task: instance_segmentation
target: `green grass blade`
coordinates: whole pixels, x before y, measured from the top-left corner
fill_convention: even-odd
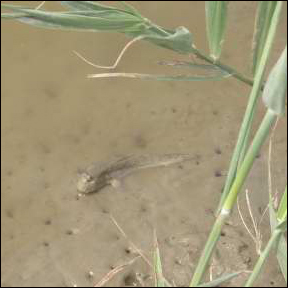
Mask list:
[[[80,11],[58,12],[50,12],[26,8],[20,8],[13,5],[2,5],[2,7],[11,9],[16,12],[23,13],[25,17],[16,19],[25,23],[43,28],[62,29],[78,30],[101,31],[109,31],[128,32],[139,31],[142,22],[137,18],[127,13],[111,10],[113,11]]]
[[[284,236],[282,235],[281,235],[277,248],[276,254],[279,265],[283,276],[287,284],[287,242]],[[269,215],[270,219],[271,233],[273,233],[278,223],[277,219],[277,215],[273,207],[273,200],[271,196],[269,198]]]
[[[123,12],[123,10],[109,6],[105,5],[95,1],[60,1],[60,3],[64,6],[69,8],[70,9],[78,11],[119,11]]]
[[[276,114],[272,111],[268,109],[256,133],[254,138],[240,167],[238,171],[235,179],[227,197],[223,205],[223,210],[231,211],[234,206],[236,202],[237,197],[251,169],[255,159],[259,153],[261,148],[269,134],[271,127],[276,119]]]
[[[287,242],[284,235],[281,235],[281,237],[278,244],[277,251],[276,253],[278,262],[283,276],[287,284]]]
[[[264,250],[259,257],[257,262],[253,269],[253,270],[247,281],[245,285],[245,287],[252,287],[252,286],[259,275],[263,266],[264,263],[267,259],[271,251],[275,246],[282,234],[282,231],[278,229],[275,229],[270,238],[269,241]]]
[[[285,108],[285,102],[287,95],[287,46],[286,46],[279,59],[273,68],[269,76],[263,92],[263,101],[267,108],[271,110],[278,115],[283,115]]]
[[[155,283],[155,287],[166,287],[164,275],[163,277],[163,274],[161,261],[159,247],[157,238],[156,231],[154,231],[154,265]]]
[[[254,32],[252,47],[253,63],[252,69],[253,71],[254,76],[255,74],[257,69],[261,58],[268,33],[271,22],[272,16],[276,7],[277,1],[259,1],[257,10],[256,17]]]
[[[1,13],[1,18],[6,19],[15,19],[23,17],[25,17],[25,14],[23,13]]]
[[[281,221],[281,220],[285,219],[286,216],[287,218],[287,185],[285,189],[285,190],[282,196],[277,213],[277,219]]]
[[[125,11],[129,12],[133,15],[139,16],[138,17],[143,19],[142,15],[131,5],[124,1],[119,1],[120,5],[121,3],[122,5],[125,9]]]
[[[222,215],[220,214],[217,218],[210,232],[208,239],[202,252],[198,263],[191,281],[190,283],[190,287],[195,287],[199,285],[205,272],[213,251],[214,251],[215,246],[220,236],[222,227],[224,224],[224,222],[228,215]]]
[[[285,219],[278,224],[276,228],[277,229],[281,230],[282,232],[286,232],[287,230],[287,218]]]
[[[210,50],[210,56],[216,61],[220,57],[222,46],[224,39],[224,35],[227,19],[227,13],[228,1],[205,1],[206,21],[206,27],[208,39]]]
[[[186,68],[199,70],[199,73],[194,75],[183,75],[185,74],[177,75],[155,75],[151,74],[131,73],[104,73],[94,74],[88,75],[88,78],[94,78],[121,77],[139,79],[146,80],[169,81],[194,81],[217,80],[221,80],[222,78],[231,76],[231,75],[215,66],[214,65],[196,64],[190,62],[182,61],[161,61],[157,64],[162,65],[170,66],[174,68]]]
[[[177,61],[158,61],[159,66],[160,65],[164,65],[173,67],[178,68],[185,68],[196,69],[200,69],[209,72],[220,72],[220,71],[226,75],[232,75],[224,70],[214,65],[208,64],[199,64],[185,61],[181,61],[175,60]]]
[[[239,271],[241,272],[236,272],[223,275],[220,277],[207,283],[202,284],[197,286],[198,287],[217,287],[223,283],[232,279],[236,277],[242,273],[244,272]]]
[[[67,7],[72,10],[79,11],[86,11],[111,12],[113,12],[111,11],[123,13],[121,12],[129,13],[134,16],[136,16],[142,19],[143,18],[139,12],[133,7],[125,2],[121,1],[119,2],[127,9],[119,9],[115,7],[105,5],[95,1],[60,1],[60,2],[63,6]]]
[[[137,37],[142,36],[144,40],[151,42],[156,45],[168,49],[184,54],[190,53],[193,51],[192,44],[192,36],[189,30],[184,27],[179,27],[174,30],[164,29],[152,23],[141,16],[141,18],[131,14],[131,10],[127,11],[116,9],[107,9],[101,5],[98,10],[88,9],[83,11],[51,12],[21,7],[14,5],[2,4],[1,7],[13,10],[15,12],[23,13],[24,17],[14,16],[16,20],[35,26],[43,28],[79,30],[93,31],[95,32],[104,31],[119,32],[124,33],[128,36],[133,37]],[[7,18],[7,12],[3,15]],[[71,5],[76,7],[76,4],[68,4]],[[77,7],[81,4],[77,3]],[[81,5],[84,6],[83,2]]]

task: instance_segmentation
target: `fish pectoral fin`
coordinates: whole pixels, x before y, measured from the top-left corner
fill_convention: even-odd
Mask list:
[[[121,181],[115,178],[113,178],[109,180],[109,184],[114,188],[117,188],[121,186]]]

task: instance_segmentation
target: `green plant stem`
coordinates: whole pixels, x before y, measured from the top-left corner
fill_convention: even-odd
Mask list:
[[[269,241],[264,250],[260,255],[256,264],[254,267],[253,271],[249,277],[245,285],[245,287],[251,287],[258,276],[265,261],[268,257],[269,254],[271,250],[279,240],[283,232],[282,233],[281,229],[275,229],[271,236]]]
[[[221,61],[216,61],[211,57],[205,55],[197,49],[195,48],[194,47],[192,53],[200,59],[204,61],[214,65],[218,67],[228,73],[233,77],[248,85],[253,86],[254,81],[252,79],[248,78],[242,74],[231,67],[227,65],[220,62]]]
[[[207,266],[211,257],[212,253],[221,233],[222,227],[226,218],[228,218],[235,203],[238,195],[244,182],[261,147],[265,140],[269,134],[270,129],[277,116],[275,113],[268,109],[257,132],[249,149],[241,166],[230,191],[225,201],[222,209],[214,224],[204,248],[202,253],[198,264],[195,271],[191,282],[190,287],[195,287],[199,284],[205,272]]]
[[[268,109],[265,115],[249,149],[248,150],[246,155],[240,168],[237,173],[237,175],[229,193],[223,205],[223,209],[231,211],[236,202],[237,197],[243,185],[246,178],[249,173],[255,159],[259,152],[262,145],[268,136],[270,129],[277,117],[275,113]]]
[[[234,180],[235,176],[237,172],[237,167],[241,166],[240,158],[244,160],[244,155],[243,151],[249,139],[250,129],[254,114],[256,103],[259,96],[260,95],[261,85],[266,65],[270,52],[276,32],[277,25],[279,21],[282,5],[282,1],[278,1],[271,21],[271,24],[260,61],[259,66],[256,73],[254,82],[253,87],[250,94],[247,106],[234,151],[232,157],[229,168],[224,188],[217,211],[219,213],[228,194]]]
[[[211,231],[208,239],[203,250],[199,261],[190,284],[190,287],[194,287],[198,286],[202,278],[208,264],[213,251],[216,244],[220,236],[223,224],[224,224],[225,220],[229,215],[225,213],[221,214],[219,214],[215,222]]]

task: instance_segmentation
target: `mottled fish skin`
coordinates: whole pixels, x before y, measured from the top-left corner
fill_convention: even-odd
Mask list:
[[[135,155],[125,156],[105,163],[101,165],[96,163],[87,168],[85,172],[81,173],[80,177],[77,184],[77,190],[81,193],[86,194],[99,192],[103,188],[108,185],[110,185],[113,180],[122,178],[135,171],[142,169],[162,166],[166,166],[188,160],[196,159],[190,154],[164,154],[162,155]]]

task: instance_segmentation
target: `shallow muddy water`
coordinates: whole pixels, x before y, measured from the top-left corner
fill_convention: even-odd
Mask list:
[[[153,230],[156,229],[166,278],[177,286],[184,286],[188,284],[214,219],[213,212],[217,206],[227,169],[251,88],[232,78],[208,82],[160,82],[129,79],[87,79],[85,75],[103,71],[87,65],[71,51],[76,50],[91,61],[101,65],[112,65],[127,40],[123,35],[116,34],[71,32],[39,29],[15,22],[2,20],[1,27],[1,121],[1,286],[92,286],[103,278],[114,267],[127,263],[137,255],[131,247],[131,240],[152,262]],[[78,199],[76,189],[77,171],[97,161],[106,161],[116,156],[135,154],[160,154],[164,153],[189,153],[195,156],[192,161],[165,167],[140,171],[126,177],[119,188],[108,187],[96,194]],[[169,28],[185,26],[192,32],[197,47],[207,51],[203,1],[189,2],[176,1],[168,2],[134,2],[143,15],[160,25]],[[253,1],[232,2],[230,8],[230,18],[223,50],[223,62],[235,67],[249,76],[251,43],[256,5]],[[257,259],[254,244],[240,220],[238,212],[234,211],[231,221],[225,226],[211,270],[214,277],[224,272],[250,270]],[[154,73],[173,72],[172,68],[156,65],[159,60],[186,59],[170,51],[163,50],[145,42],[138,42],[127,51],[116,70],[122,72]],[[243,187],[250,192],[255,215],[258,220],[267,203],[268,182],[267,177],[268,141],[254,166],[250,177]],[[282,191],[286,183],[287,124],[286,115],[279,120],[273,143],[272,166],[273,190]],[[111,286],[151,285],[153,272],[144,259],[137,259],[107,283]],[[275,257],[271,256],[257,285],[262,286],[286,286],[278,267]],[[271,58],[270,67],[279,56],[286,43],[287,35],[286,24],[287,16],[284,8]],[[242,286],[247,274],[243,274],[226,285]],[[243,195],[239,198],[245,219],[250,220]],[[266,241],[270,227],[266,217],[261,227]],[[261,102],[257,113],[256,124],[260,122],[265,111]],[[125,239],[111,219],[111,214],[130,240]],[[59,9],[59,4],[47,3],[46,9]]]

